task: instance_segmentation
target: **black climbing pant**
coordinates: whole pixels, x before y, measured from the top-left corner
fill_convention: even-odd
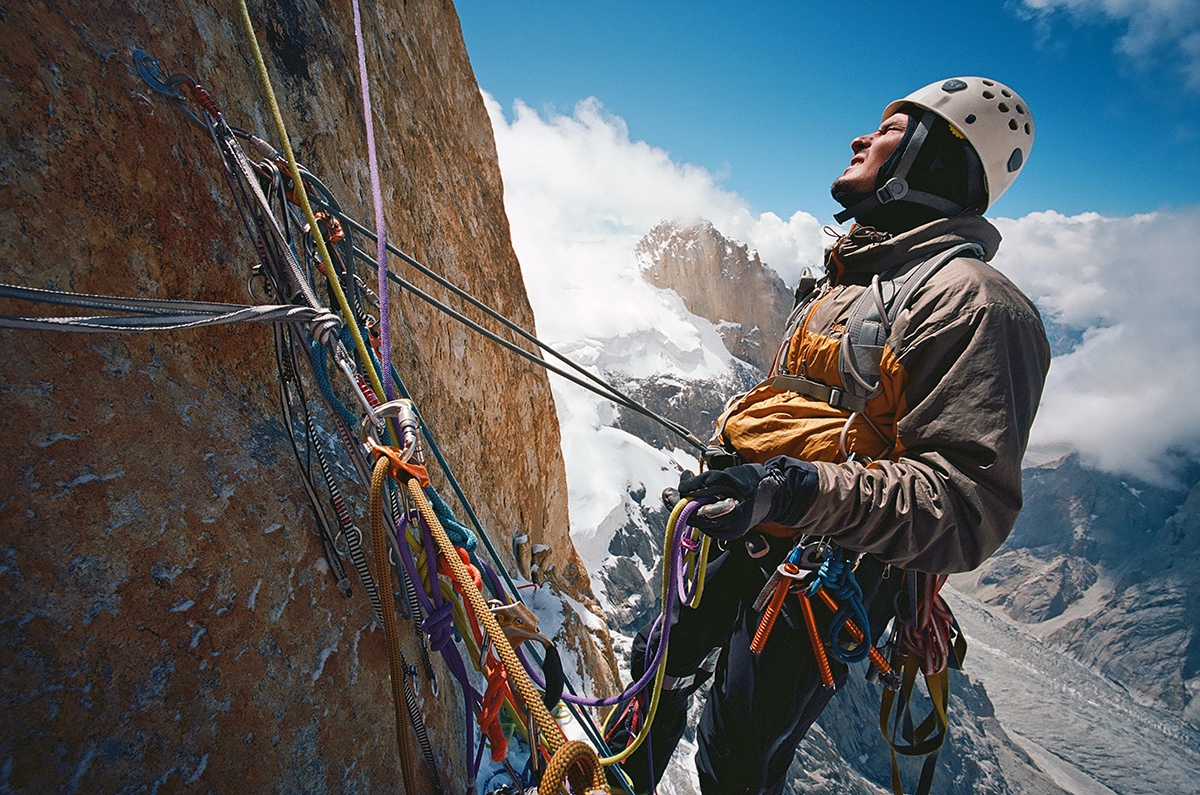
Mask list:
[[[735,541],[709,566],[702,601],[696,610],[676,605],[669,643],[665,684],[649,738],[623,765],[639,793],[652,790],[651,765],[657,783],[685,730],[690,696],[710,678],[713,682],[698,726],[696,764],[703,795],[777,794],[783,791],[785,776],[804,734],[828,704],[834,692],[823,688],[796,596],[789,596],[761,655],[752,654],[749,647],[760,617],[752,605],[770,574],[791,549],[788,540],[763,538],[755,534],[749,541]],[[893,597],[901,581],[900,571],[884,580],[882,564],[868,555],[856,571],[876,638],[893,613]],[[645,671],[647,646],[653,654],[659,637],[646,628],[636,636],[631,655],[631,672],[635,681]],[[840,688],[847,674],[846,667],[831,657],[836,686]],[[831,614],[821,605],[813,605],[823,635]],[[765,539],[772,547],[757,560],[748,553],[751,543],[761,548]]]

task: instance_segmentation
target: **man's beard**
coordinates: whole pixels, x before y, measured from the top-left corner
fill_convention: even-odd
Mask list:
[[[849,184],[850,180],[843,176],[840,176],[832,183],[830,191],[833,198],[844,207],[848,208],[865,198],[867,194],[859,193],[855,193]]]

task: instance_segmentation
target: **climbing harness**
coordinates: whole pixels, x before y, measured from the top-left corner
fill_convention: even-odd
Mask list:
[[[966,646],[945,602],[936,594],[945,578],[910,571],[903,573],[909,588],[897,602],[896,630],[889,635],[890,660],[871,642],[870,629],[849,559],[840,553],[825,558],[816,571],[806,571],[794,551],[762,593],[755,609],[764,610],[752,649],[761,652],[788,591],[807,586],[807,596],[819,598],[832,614],[826,639],[821,638],[809,600],[801,599],[801,609],[824,685],[833,684],[825,649],[846,663],[868,657],[885,688],[881,701],[880,728],[891,749],[893,792],[903,795],[897,756],[925,757],[916,793],[926,795],[931,787],[938,752],[947,735],[948,679],[946,664],[958,665]],[[818,290],[815,285],[798,297],[775,363],[772,386],[827,403],[848,414],[839,438],[840,453],[847,462],[855,459],[856,451],[849,449],[848,434],[853,423],[863,420],[887,446],[878,457],[890,457],[896,442],[866,416],[867,402],[883,393],[881,366],[883,351],[898,316],[910,303],[914,294],[945,264],[958,257],[982,257],[982,252],[976,244],[965,243],[876,275],[853,304],[841,325],[837,364],[840,387],[831,387],[785,369],[788,349],[807,326],[819,302],[829,295],[833,286],[828,277]],[[917,724],[909,710],[918,671],[923,674],[933,709]],[[789,585],[786,576],[808,585]],[[857,228],[850,235],[871,233]]]
[[[915,795],[929,795],[938,755],[948,733],[947,711],[949,695],[948,666],[959,668],[966,652],[966,640],[939,592],[947,577],[905,571],[906,588],[896,596],[895,630],[889,634],[890,662],[873,642],[860,588],[854,576],[854,562],[846,551],[821,539],[811,544],[803,537],[771,576],[751,608],[761,616],[749,649],[761,655],[789,594],[796,594],[822,685],[829,690],[836,686],[828,654],[847,664],[870,659],[872,671],[884,685],[879,718],[880,729],[891,750],[893,795],[904,795],[897,756],[925,757]],[[918,724],[909,709],[918,672],[923,675],[932,709]],[[831,615],[826,634],[822,636],[812,602],[821,602]]]

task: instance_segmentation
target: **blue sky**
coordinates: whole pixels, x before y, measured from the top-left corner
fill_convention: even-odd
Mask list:
[[[837,208],[828,195],[828,185],[850,160],[849,139],[873,129],[883,104],[927,83],[960,73],[991,76],[1016,88],[1033,110],[1038,127],[1034,151],[1023,177],[993,211],[1012,218],[1048,208],[1070,215],[1088,211],[1120,216],[1197,203],[1200,194],[1200,3],[1195,0],[1011,0],[957,4],[922,2],[766,2],[747,4],[704,2],[507,2],[460,0],[457,5],[468,50],[480,86],[496,98],[509,116],[517,98],[542,114],[570,114],[578,101],[593,96],[628,126],[630,138],[666,150],[673,162],[701,165],[757,212],[772,211],[784,217],[799,209],[826,220]]]

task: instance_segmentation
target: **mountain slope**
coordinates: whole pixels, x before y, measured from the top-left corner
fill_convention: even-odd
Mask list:
[[[792,305],[793,295],[775,271],[761,262],[757,252],[738,242],[727,238],[706,221],[685,226],[663,221],[638,242],[636,251],[643,278],[654,286],[673,290],[679,294],[688,310],[715,323],[731,354],[765,372],[769,369]]]
[[[1000,609],[1050,644],[1128,688],[1142,702],[1155,705],[1200,728],[1200,594],[1200,466],[1186,469],[1181,483],[1165,487],[1088,469],[1073,455],[1024,472],[1025,507],[1010,538],[998,553],[976,572],[954,578],[957,587]]]

